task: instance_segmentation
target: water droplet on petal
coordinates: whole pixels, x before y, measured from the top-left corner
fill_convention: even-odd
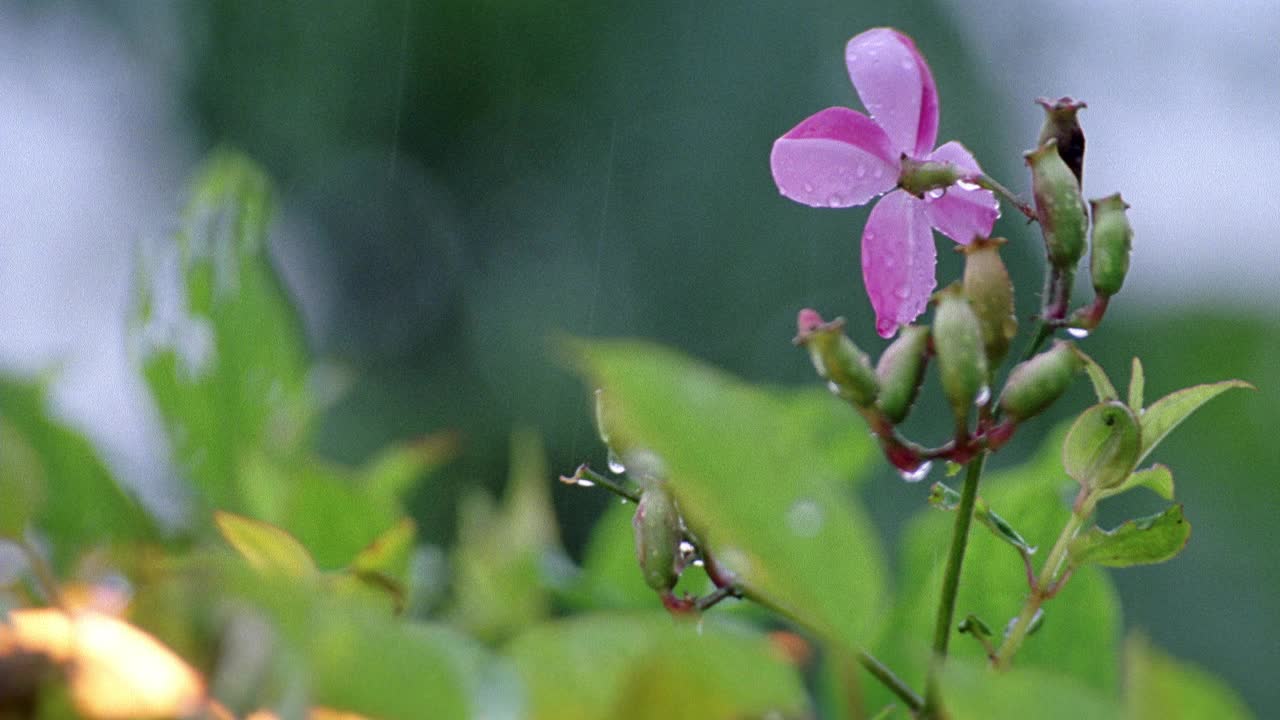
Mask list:
[[[843,206],[844,200],[842,196],[838,194],[832,194],[828,199],[828,205],[833,208],[837,208]]]
[[[899,472],[902,478],[905,482],[913,483],[919,482],[929,475],[933,465],[931,461],[926,461],[920,465],[913,471],[904,470]]]
[[[867,171],[866,166],[860,165],[855,168],[855,173],[858,178],[862,178],[866,176]]]
[[[1067,333],[1074,338],[1079,339],[1084,339],[1090,336],[1090,329],[1072,327],[1067,329]]]
[[[796,536],[804,538],[812,538],[819,534],[824,526],[825,520],[823,509],[817,502],[811,499],[806,498],[794,502],[786,513],[786,520],[788,527]]]
[[[905,300],[910,296],[910,288],[906,285],[902,285],[897,288],[894,293],[897,298]]]
[[[814,192],[814,186],[810,183],[804,183],[803,188],[804,192],[809,193]]]
[[[905,58],[901,63],[901,68],[904,70],[911,70],[914,66],[911,60]]]
[[[610,447],[607,457],[607,464],[610,471],[614,474],[619,475],[626,472],[626,466],[614,451]]]
[[[971,191],[980,189],[980,186],[974,183],[965,180],[957,181],[956,186],[963,190],[967,190]]]
[[[877,166],[873,170],[873,178],[881,178],[883,175],[883,169]]]
[[[935,200],[941,198],[945,194],[945,190],[941,188],[936,188],[931,190],[927,194],[927,199],[931,200]]]

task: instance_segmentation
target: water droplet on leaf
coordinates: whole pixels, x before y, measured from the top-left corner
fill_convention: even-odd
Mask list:
[[[795,535],[804,538],[810,538],[818,535],[821,531],[825,522],[823,509],[817,502],[811,499],[806,498],[798,500],[791,505],[786,514],[786,521],[789,528]]]

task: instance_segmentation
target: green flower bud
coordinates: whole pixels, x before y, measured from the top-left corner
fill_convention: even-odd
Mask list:
[[[882,354],[876,368],[876,373],[880,387],[878,406],[884,416],[893,424],[900,423],[906,416],[915,400],[922,382],[926,365],[930,332],[928,327],[909,325],[901,328],[899,336]]]
[[[1085,149],[1085,138],[1077,117],[1079,110],[1088,106],[1067,96],[1056,100],[1050,100],[1046,98],[1037,98],[1036,102],[1044,108],[1046,115],[1037,144],[1042,146],[1050,139],[1056,140],[1059,155],[1076,177],[1078,187],[1082,181],[1083,158]]]
[[[1094,290],[1098,295],[1109,296],[1116,294],[1121,288],[1129,267],[1133,233],[1126,214],[1129,205],[1123,201],[1119,192],[1104,198],[1090,201],[1093,215],[1090,268]]]
[[[683,535],[681,519],[674,498],[665,486],[656,484],[645,489],[640,497],[633,520],[633,525],[637,558],[646,584],[653,589],[660,592],[668,591],[675,586],[681,572],[679,548]]]
[[[1057,140],[1052,139],[1024,156],[1032,171],[1033,191],[1037,215],[1045,241],[1050,264],[1061,270],[1073,271],[1084,253],[1088,216],[1076,178],[1057,152]]]
[[[867,355],[863,352],[842,332],[845,322],[843,318],[837,318],[829,323],[824,322],[815,310],[804,309],[798,315],[798,333],[794,343],[807,347],[811,360],[819,375],[830,382],[833,391],[861,408],[874,404],[878,391],[878,382]]]
[[[935,294],[937,306],[933,329],[934,346],[944,393],[952,407],[958,432],[966,429],[971,409],[980,396],[990,392],[987,385],[988,369],[982,339],[980,322],[957,283]]]
[[[1088,491],[1093,492],[1114,488],[1123,483],[1133,471],[1139,459],[1141,448],[1141,424],[1131,408],[1118,401],[1109,401],[1091,407],[1079,416],[1068,432],[1063,448],[1063,463],[1066,473]]]
[[[1016,365],[1010,373],[1000,399],[1000,406],[1005,415],[1014,422],[1021,422],[1038,414],[1050,406],[1065,393],[1075,375],[1083,368],[1083,361],[1071,343],[1059,340],[1052,348]]]
[[[1017,322],[1014,312],[1013,286],[1006,268],[999,254],[1000,247],[1007,241],[1002,238],[976,238],[971,244],[956,247],[965,255],[965,265],[963,277],[963,291],[980,323],[985,352],[990,367],[997,367],[1007,354],[1012,340],[1017,333]]]
[[[907,192],[917,197],[923,197],[927,191],[950,187],[964,177],[960,169],[951,163],[924,161],[918,161],[904,155],[899,162],[901,167],[898,186]]]

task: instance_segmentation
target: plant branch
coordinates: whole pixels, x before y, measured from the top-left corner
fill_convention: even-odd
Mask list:
[[[598,486],[634,503],[638,503],[641,496],[640,492],[623,486],[611,479],[592,470],[588,465],[584,463],[578,467],[573,475],[559,477],[562,483],[584,487]]]
[[[1028,204],[1003,185],[984,173],[975,174],[962,179],[966,182],[974,184],[991,191],[1001,196],[1009,202],[1032,222],[1038,220],[1035,210]]]
[[[942,705],[939,691],[938,674],[947,655],[961,572],[981,476],[986,454],[982,453],[969,462],[953,531],[934,630],[933,653],[926,685],[926,701],[921,713],[924,718],[937,717]]]

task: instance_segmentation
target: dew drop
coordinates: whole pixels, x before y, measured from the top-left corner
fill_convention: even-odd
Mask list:
[[[914,66],[910,59],[904,59],[901,63],[901,68],[904,70],[911,70]]]
[[[1084,339],[1089,337],[1090,333],[1089,329],[1072,327],[1067,329],[1067,333],[1074,338],[1079,339]]]
[[[838,194],[832,194],[828,199],[828,203],[829,207],[835,208],[842,207],[844,203],[844,200],[842,196]]]
[[[586,478],[578,478],[576,481],[576,485],[580,487],[588,488],[596,486],[594,482]]]
[[[907,285],[902,285],[897,288],[894,293],[897,298],[906,300],[910,295],[910,289]]]
[[[975,183],[963,180],[959,180],[961,181],[957,181],[956,186],[964,190],[969,190],[969,191],[981,189],[980,186]]]
[[[882,178],[884,170],[878,166],[873,169],[873,174],[872,172],[874,178]]]
[[[834,382],[828,382],[827,387],[829,391],[833,394],[837,396],[841,396],[841,390],[839,386]]]
[[[680,566],[686,566],[693,562],[696,558],[697,554],[695,546],[687,540],[683,540],[678,544],[679,562]]]
[[[991,388],[987,385],[982,385],[975,398],[974,403],[977,407],[982,407],[987,405],[991,398]]]
[[[814,186],[810,183],[804,183],[803,188],[804,192],[809,193],[814,192]]]
[[[862,165],[858,165],[855,170],[855,173],[858,178],[864,178],[867,172],[866,166]]]
[[[913,471],[904,470],[900,472],[902,479],[907,482],[912,483],[920,482],[927,477],[931,470],[933,465],[931,461],[926,461],[920,465]]]
[[[936,188],[928,191],[927,196],[929,199],[934,200],[941,198],[945,194],[945,190],[941,188]]]
[[[607,459],[608,470],[617,476],[626,472],[626,466],[613,450],[610,448],[608,452]]]
[[[796,536],[803,538],[812,538],[819,534],[824,526],[825,520],[823,509],[817,502],[811,499],[806,498],[797,501],[791,505],[786,514],[786,521],[789,528]]]
[[[700,567],[698,568],[704,567],[704,560],[700,558],[693,560],[692,565],[695,567]]]

